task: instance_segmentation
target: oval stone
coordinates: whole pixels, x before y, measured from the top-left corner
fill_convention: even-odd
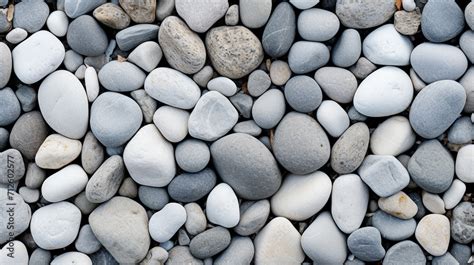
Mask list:
[[[396,10],[395,0],[384,1],[372,0],[361,1],[361,0],[353,1],[355,0],[337,0],[336,5],[336,13],[342,24],[349,28],[362,29],[371,28],[382,24],[391,18]]]
[[[99,70],[98,76],[100,84],[108,90],[118,92],[127,92],[135,90],[141,88],[143,85],[146,77],[142,70],[133,64],[128,62],[112,61],[106,64]]]
[[[108,44],[108,39],[106,34],[99,24],[92,16],[86,15],[82,15],[72,21],[69,25],[67,33],[67,42],[71,48],[78,53],[85,56],[97,56],[102,54],[106,51]]]
[[[289,3],[285,2],[281,2],[274,10],[270,18],[265,27],[262,37],[262,42],[263,48],[268,55],[275,58],[280,57],[284,55],[288,52],[290,48],[293,43],[296,33],[296,18],[295,13],[292,7]]]

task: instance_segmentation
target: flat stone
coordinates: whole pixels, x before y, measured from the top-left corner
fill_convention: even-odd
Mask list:
[[[255,137],[257,137],[262,133],[262,129],[252,120],[250,120],[246,121],[240,122],[235,125],[233,129],[233,132],[238,133],[245,133]]]
[[[148,218],[144,208],[136,202],[130,199],[123,197],[114,197],[94,210],[89,216],[89,223],[94,234],[100,242],[119,263],[137,263],[145,257],[149,249],[150,241],[148,230]]]
[[[380,233],[377,228],[371,227],[363,227],[351,233],[347,240],[347,244],[349,249],[354,256],[363,261],[371,262],[381,260],[385,255],[385,250],[382,245],[382,239]]]
[[[259,141],[250,135],[238,133],[234,133],[218,140],[211,145],[211,154],[215,168],[222,180],[231,186],[241,198],[255,200],[266,198],[274,194],[280,186],[281,182],[281,174],[278,168],[277,162],[269,150]],[[258,163],[253,162],[258,161]]]
[[[90,122],[91,130],[100,142],[107,147],[116,147],[124,144],[135,134],[142,124],[142,115],[141,110],[137,103],[130,98],[118,93],[112,92],[102,93],[93,103],[91,109],[91,115]]]
[[[390,19],[396,10],[396,6],[394,0],[387,1],[382,3],[376,0],[364,1],[357,1],[337,0],[336,5],[336,14],[343,25],[349,28],[362,29],[370,28],[381,25],[385,22]]]
[[[102,246],[93,233],[92,229],[91,228],[89,224],[82,226],[80,230],[77,238],[75,244],[76,249],[81,252],[87,254],[91,254],[98,251]]]
[[[222,75],[233,79],[237,79],[247,75],[259,66],[263,60],[264,55],[262,45],[257,37],[247,28],[240,26],[224,26],[211,29],[206,35],[205,42],[209,57],[215,70]]]
[[[156,1],[150,0],[144,0],[139,2],[132,0],[118,0],[121,6],[134,22],[138,24],[141,23],[152,23],[155,21],[156,11],[156,5],[157,5]]]
[[[174,150],[172,145],[165,139],[154,125],[150,124],[141,128],[129,142],[125,148],[123,155],[125,165],[130,175],[138,184],[156,187],[162,187],[168,185],[176,173],[176,167],[174,157]]]
[[[345,29],[342,33],[338,39],[331,52],[332,52],[331,56],[333,64],[339,67],[348,67],[355,64],[359,58],[361,53],[362,47],[361,42],[361,38],[357,30],[351,29]]]
[[[79,140],[74,140],[70,139],[58,134],[50,134],[45,140],[40,147],[35,157],[35,163],[40,167],[46,169],[57,169],[61,168],[75,160],[81,153],[82,145]]]
[[[33,213],[30,226],[31,233],[36,244],[43,249],[48,250],[61,249],[73,243],[79,231],[81,219],[81,213],[79,209],[71,203],[67,202],[58,202],[41,207]]]
[[[228,247],[231,241],[231,236],[228,230],[222,227],[214,227],[199,234],[192,239],[190,245],[190,251],[192,255],[198,258],[203,259],[211,257],[221,252]]]
[[[421,22],[421,12],[418,8],[416,11],[406,12],[408,11],[403,10],[395,12],[394,17],[394,25],[396,30],[400,33],[404,35],[414,35],[418,32]]]
[[[416,225],[416,221],[413,219],[403,220],[388,214],[378,209],[372,217],[371,221],[373,226],[379,230],[383,238],[389,240],[394,241],[398,241],[406,239],[410,237],[415,233]]]
[[[32,84],[42,79],[56,69],[63,61],[65,54],[65,50],[63,44],[52,34],[47,31],[38,31],[15,47],[12,52],[13,64],[15,74],[24,84]]]
[[[212,0],[204,2],[184,0],[175,0],[175,7],[177,12],[179,16],[183,18],[193,31],[200,33],[203,33],[209,30],[214,23],[224,16],[229,7],[229,4],[227,0]]]
[[[107,36],[105,32],[100,26],[98,22],[92,17],[88,15],[82,15],[72,21],[69,25],[67,33],[67,41],[69,45],[73,50],[82,55],[87,56],[97,56],[103,54],[106,50],[108,43]]]
[[[349,127],[350,123],[349,117],[343,108],[336,102],[332,100],[324,100],[319,107],[317,111],[316,116],[317,120],[325,130],[331,137],[339,137]]]
[[[10,49],[6,44],[2,42],[0,45],[0,63],[2,64],[2,68],[0,71],[0,87],[4,88],[7,84],[10,78],[12,71],[12,55]]]
[[[253,119],[260,128],[266,129],[270,129],[275,127],[280,121],[284,115],[286,109],[285,98],[282,92],[278,89],[270,89],[258,98],[254,103],[252,109],[252,115]]]
[[[320,125],[312,118],[308,115],[294,112],[290,112],[284,117],[275,130],[274,140],[272,148],[275,156],[281,165],[294,174],[305,174],[316,171],[324,165],[329,160],[330,152],[330,147],[328,137]],[[296,139],[294,135],[300,135]]]
[[[106,201],[112,198],[117,192],[123,180],[124,176],[124,166],[122,158],[116,155],[109,158],[97,169],[88,182],[85,190],[87,199],[91,202],[96,203],[101,203]]]
[[[388,265],[396,263],[401,262],[408,264],[426,264],[426,258],[422,250],[419,245],[410,240],[406,240],[401,242],[397,243],[387,250],[387,251],[382,264],[384,265]]]
[[[200,171],[206,167],[210,160],[210,151],[208,145],[204,142],[199,140],[193,139],[188,139],[183,141],[178,144],[175,151],[175,155],[176,161],[179,167],[185,171],[193,173]]]
[[[48,129],[46,124],[40,112],[38,111],[33,111],[24,114],[16,121],[12,129],[11,129],[9,141],[11,147],[16,149],[20,151],[27,159],[33,160],[39,148],[45,139],[48,135]]]
[[[168,193],[173,200],[180,202],[192,202],[197,201],[209,194],[216,184],[217,178],[213,170],[211,169],[205,169],[201,171],[196,173],[184,173],[174,177],[168,186]]]
[[[333,38],[337,33],[339,29],[340,23],[338,17],[333,13],[329,11],[323,9],[317,8],[312,8],[303,11],[299,14],[297,22],[297,26],[299,35],[304,39],[310,41],[315,41],[322,42],[327,41]]]
[[[189,134],[195,138],[207,141],[213,141],[223,136],[231,130],[238,120],[238,113],[228,99],[218,92],[214,91],[211,91],[204,94],[197,103],[194,109],[189,116],[188,125]]]
[[[427,3],[424,7],[421,19],[421,29],[424,37],[433,42],[444,42],[453,38],[460,34],[464,27],[464,17],[463,12],[456,2],[452,1],[445,1],[435,0]],[[447,20],[451,23],[446,23]]]
[[[9,221],[9,215],[5,214],[1,215],[0,219],[3,225],[0,229],[0,244],[3,244],[7,242],[21,234],[28,229],[30,223],[31,215],[31,209],[30,207],[19,194],[14,191],[9,190],[5,187],[1,186],[0,189],[0,209],[6,214],[9,209],[13,208],[14,214],[14,227],[6,228]]]
[[[82,145],[81,158],[81,164],[84,170],[89,174],[93,174],[97,170],[104,160],[104,149],[95,137],[92,132],[88,132],[85,137]]]
[[[5,126],[9,125],[14,122],[18,119],[21,113],[21,108],[20,103],[18,99],[12,89],[7,87],[0,90],[0,126]]]
[[[450,226],[449,219],[445,216],[437,214],[429,214],[422,218],[418,224],[416,230],[415,235],[417,240],[420,244],[426,251],[432,255],[436,256],[440,256],[446,253],[449,245],[450,237]]]
[[[105,3],[107,1],[105,0],[64,0],[64,10],[67,15],[71,18],[75,18],[87,13],[93,10],[97,7]]]
[[[248,237],[244,237],[236,236],[231,239],[229,246],[218,256],[214,260],[214,264],[219,265],[232,264],[230,263],[241,264],[250,264],[253,258],[255,252],[254,247],[252,240]]]
[[[151,237],[153,240],[161,243],[171,239],[181,226],[183,226],[186,220],[186,212],[183,206],[177,203],[168,203],[165,207],[151,216],[149,223],[149,230]]]
[[[283,2],[278,4],[271,15],[265,27],[262,37],[262,42],[263,48],[268,55],[274,58],[280,57],[286,54],[289,50],[294,40],[296,33],[296,22],[295,13],[291,5],[287,2]]]
[[[360,122],[353,125],[347,129],[335,143],[331,151],[331,167],[337,172],[341,174],[346,174],[354,171],[362,164],[369,145],[369,128],[363,123]]]
[[[474,172],[474,147],[473,143],[468,145],[464,146],[459,149],[456,157],[455,170],[456,176],[462,181],[466,183],[474,183],[474,174],[471,173]]]
[[[320,262],[324,264],[341,264],[345,261],[347,254],[346,241],[346,237],[338,228],[334,222],[329,212],[323,212],[307,227],[301,237],[301,245],[306,255],[315,262]],[[331,238],[331,241],[326,239]]]
[[[272,0],[239,0],[239,12],[241,21],[243,25],[249,28],[259,28],[264,26],[267,22],[271,14],[272,8]]]
[[[379,198],[378,203],[379,208],[385,212],[401,219],[407,220],[413,218],[416,214],[418,210],[417,206],[410,198],[406,193],[401,191],[393,195],[385,198]]]
[[[291,264],[301,264],[305,257],[300,241],[301,241],[301,236],[292,224],[292,223],[285,218],[281,217],[276,217],[269,222],[257,235],[254,240],[255,250],[255,255],[254,260],[256,264],[272,264],[276,263]]]
[[[46,122],[53,130],[69,138],[76,139],[82,138],[86,133],[89,121],[89,107],[86,93],[80,81],[70,72],[63,70],[58,70],[47,77],[41,84],[38,91],[38,100],[40,111]],[[68,86],[63,86],[63,84],[68,84]]]
[[[150,24],[140,24],[128,27],[118,32],[115,37],[118,46],[121,50],[126,51],[131,50],[139,45],[144,42],[152,40],[156,40],[158,35],[159,27],[158,25]]]
[[[473,226],[472,217],[474,214],[474,208],[472,203],[466,202],[462,202],[452,211],[451,230],[451,237],[456,241],[463,244],[469,244],[474,238],[474,230]]]
[[[103,24],[113,29],[117,29],[118,30],[123,29],[129,26],[130,22],[130,18],[120,6],[113,3],[105,3],[94,10],[93,14],[94,18]]]
[[[329,62],[330,54],[328,47],[324,43],[305,41],[298,41],[292,45],[288,55],[288,63],[290,67],[292,72],[296,74],[303,74],[311,72],[320,68],[325,65]]]
[[[14,28],[20,28],[24,29],[30,33],[38,32],[43,26],[45,24],[49,14],[49,8],[47,4],[43,1],[23,1],[16,4],[14,9],[13,24]]]
[[[100,84],[108,90],[116,92],[127,92],[139,89],[143,86],[146,76],[144,72],[139,68],[133,64],[128,62],[110,61],[101,68],[98,74]]]

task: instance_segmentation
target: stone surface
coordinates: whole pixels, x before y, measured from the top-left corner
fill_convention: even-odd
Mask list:
[[[193,139],[188,139],[178,144],[175,151],[175,155],[176,161],[179,167],[184,170],[188,172],[194,173],[200,171],[206,167],[210,160],[210,152],[209,148],[205,142],[199,140]]]
[[[382,24],[391,18],[395,11],[396,11],[395,2],[394,0],[386,1],[382,3],[378,1],[374,0],[366,1],[357,1],[337,0],[336,5],[336,13],[339,19],[343,25],[349,28],[362,29],[371,28]]]
[[[80,230],[77,238],[75,244],[76,249],[81,252],[87,254],[91,254],[98,251],[101,247],[101,245],[93,233],[92,229],[91,228],[89,224],[82,226]]]
[[[459,43],[460,47],[465,54],[466,56],[472,64],[474,61],[474,48],[472,48],[472,47],[474,43],[474,31],[472,30],[467,30],[469,31],[465,31],[461,36],[459,40]]]
[[[105,3],[94,10],[93,14],[94,18],[103,24],[114,29],[118,29],[118,30],[126,28],[130,23],[130,18],[121,7],[113,3]]]
[[[472,144],[471,144],[461,147],[458,152],[456,157],[455,170],[456,176],[462,181],[466,183],[474,183],[474,145]]]
[[[241,217],[238,225],[233,229],[236,233],[242,236],[248,236],[253,234],[259,231],[265,224],[269,216],[270,212],[270,202],[267,200],[261,200],[257,201],[251,201],[243,202],[240,208],[240,213]]]
[[[212,169],[205,169],[201,171],[196,173],[184,173],[177,176],[172,180],[168,186],[168,193],[173,200],[180,202],[193,202],[199,200],[208,194],[213,189],[216,184],[217,177]]]
[[[416,225],[416,221],[413,219],[403,220],[388,214],[380,210],[376,211],[371,220],[373,226],[377,228],[380,232],[383,238],[389,240],[394,241],[398,241],[406,239],[410,237],[415,233]]]
[[[339,29],[340,23],[338,17],[333,13],[329,11],[322,9],[316,8],[312,8],[303,11],[299,14],[297,22],[297,26],[299,35],[304,39],[310,41],[317,41],[321,42],[329,40],[334,37],[337,33]]]
[[[347,244],[350,251],[354,255],[359,259],[363,261],[371,262],[381,260],[385,255],[385,250],[382,245],[382,239],[380,233],[376,228],[372,227],[363,227],[351,233],[347,240]]]
[[[153,120],[153,116],[158,106],[158,104],[156,100],[149,96],[145,90],[144,89],[140,89],[134,91],[130,93],[131,97],[137,102],[141,109],[143,113],[143,117],[146,123],[151,123]]]
[[[52,134],[47,137],[38,150],[35,157],[35,163],[40,167],[46,169],[58,169],[70,163],[78,157],[81,153],[82,145],[80,141],[70,139],[58,134]]]
[[[67,32],[67,41],[69,45],[73,50],[82,55],[87,56],[97,56],[103,54],[106,50],[108,43],[107,36],[105,32],[100,26],[98,22],[92,17],[88,15],[82,15],[72,21],[69,25]]]
[[[258,98],[254,103],[252,109],[252,116],[257,125],[263,129],[270,129],[275,127],[279,122],[282,118],[285,113],[286,107],[285,98],[282,92],[278,89],[270,89]]]
[[[147,72],[150,72],[157,67],[162,58],[163,54],[162,50],[157,42],[151,41],[146,41],[136,47],[129,55],[127,59],[129,61],[140,67]]]
[[[418,210],[417,205],[410,198],[407,194],[401,191],[393,195],[385,198],[379,198],[378,203],[379,208],[385,212],[399,218],[404,220],[413,218],[416,214]]]
[[[13,17],[13,26],[16,28],[20,28],[24,29],[30,33],[33,33],[38,31],[42,28],[46,21],[48,17],[49,13],[49,8],[47,4],[43,1],[23,1],[16,4],[15,7],[15,13]]]
[[[132,26],[128,27],[118,32],[115,37],[118,46],[121,50],[126,51],[131,50],[139,45],[144,42],[152,40],[156,40],[157,36],[158,36],[159,26],[154,24],[139,24]]]
[[[285,84],[290,78],[292,74],[289,66],[287,62],[279,60],[272,62],[270,69],[270,77],[273,84],[281,86]]]
[[[138,2],[131,0],[118,0],[121,6],[134,22],[138,24],[141,23],[153,23],[155,19],[156,13],[156,7],[157,3],[153,0],[143,0]]]
[[[169,196],[166,189],[164,188],[160,188],[144,186],[140,186],[138,190],[138,196],[141,203],[148,208],[152,210],[161,210],[169,201]]]
[[[185,227],[187,232],[192,235],[196,235],[202,232],[206,229],[207,221],[206,217],[203,211],[199,205],[200,204],[194,203],[189,203],[183,206],[185,207],[187,219],[186,220]]]
[[[298,41],[292,45],[288,55],[288,63],[293,73],[299,74],[303,74],[311,72],[327,64],[330,57],[330,53],[328,47],[322,43],[306,41]]]
[[[169,141],[175,143],[180,142],[187,136],[188,132],[188,128],[189,112],[184,110],[168,106],[161,106],[155,113],[153,117],[153,122],[157,127],[160,131],[163,136]]]
[[[455,179],[452,183],[450,187],[446,191],[443,196],[443,198],[444,204],[446,209],[453,209],[462,199],[463,198],[466,191],[466,185],[461,181],[457,179]]]
[[[166,263],[170,265],[190,264],[191,265],[202,265],[204,264],[202,260],[195,258],[190,252],[189,248],[184,246],[177,246],[172,248],[169,252],[169,257]]]
[[[101,85],[108,90],[116,92],[127,92],[135,90],[141,88],[143,85],[146,77],[144,73],[138,67],[131,63],[128,62],[112,61],[103,66],[98,73],[98,77]]]
[[[56,10],[50,14],[46,22],[48,28],[52,33],[58,37],[64,37],[66,34],[68,29],[69,23],[68,17],[67,16],[65,12],[58,10]]]
[[[294,110],[305,113],[313,111],[321,104],[323,96],[321,89],[317,82],[313,79],[307,76],[302,75],[292,77],[286,84],[284,91],[286,101]]]
[[[408,12],[404,10],[399,11],[395,12],[394,17],[394,25],[396,30],[400,33],[404,35],[413,35],[417,33],[419,29],[421,22],[421,13],[419,9],[415,10],[417,11],[412,11]]]
[[[79,165],[73,164],[68,166],[67,166],[48,177],[43,183],[41,188],[41,192],[44,199],[50,202],[59,202],[68,199],[81,192],[86,186],[88,179],[87,175]]]
[[[231,239],[230,245],[218,256],[214,260],[214,264],[219,265],[223,265],[232,263],[237,264],[250,264],[253,258],[255,252],[254,247],[252,240],[248,237],[244,237],[236,236]]]
[[[124,177],[124,168],[123,159],[119,156],[115,155],[108,158],[95,172],[89,180],[85,189],[87,198],[90,202],[97,203],[101,203],[106,201],[112,198],[117,192],[121,184]]]
[[[239,0],[239,8],[240,18],[243,25],[249,28],[259,28],[264,26],[268,20],[271,14],[272,8],[272,0]]]
[[[316,117],[318,121],[328,134],[332,137],[339,137],[349,127],[350,123],[349,117],[343,108],[336,102],[332,100],[324,100],[319,107],[316,114]]]
[[[443,214],[446,212],[444,205],[444,202],[441,197],[437,194],[435,194],[423,191],[422,194],[422,200],[423,204],[426,208],[428,210],[432,213]]]
[[[382,264],[387,265],[396,263],[400,262],[410,264],[426,264],[426,258],[422,250],[419,245],[409,240],[405,240],[394,245],[389,249],[387,251]]]
[[[363,123],[359,122],[349,127],[340,137],[335,143],[331,151],[331,167],[337,172],[341,174],[346,174],[355,171],[361,164],[366,154],[369,143],[369,128]]]
[[[449,245],[450,235],[450,226],[449,219],[445,216],[437,214],[429,214],[422,218],[418,224],[416,230],[415,235],[417,240],[420,244],[426,251],[432,255],[439,256],[445,254],[447,250]]]
[[[0,153],[0,163],[1,167],[0,174],[0,184],[10,184],[19,181],[24,176],[25,172],[25,168],[22,156],[18,150],[14,149],[9,149],[5,151]]]
[[[155,241],[160,242],[164,242],[172,238],[181,226],[183,226],[186,220],[186,212],[183,206],[177,203],[168,203],[165,207],[151,216],[149,223],[149,230],[151,238]]]
[[[381,123],[377,127],[373,132],[370,139],[370,147],[373,154],[382,155],[391,155],[396,156],[408,150],[415,144],[416,136],[411,127],[409,120],[403,116],[395,116],[390,118],[389,118]]]
[[[454,240],[458,242],[463,244],[467,244],[474,239],[474,230],[473,225],[472,218],[474,214],[474,208],[472,203],[466,202],[462,202],[452,211],[451,230],[451,235]]]
[[[30,224],[31,214],[31,209],[30,207],[19,194],[14,191],[8,190],[8,188],[1,186],[0,189],[0,208],[5,214],[1,215],[0,219],[3,225],[0,229],[0,244],[3,244],[9,241],[11,241],[10,237],[14,238],[21,234],[28,229]],[[11,208],[13,208],[14,214],[14,227],[7,228],[7,224],[9,223],[9,216],[6,212]]]
[[[176,10],[180,17],[182,17],[191,28],[194,32],[203,33],[209,30],[214,23],[224,16],[229,6],[228,0],[212,0],[204,2],[184,0],[175,0],[175,6]]]
[[[354,75],[349,71],[345,69],[336,67],[324,67],[317,70],[314,77],[318,84],[326,95],[333,100],[339,103],[349,103],[352,101],[357,88],[357,81]]]
[[[228,184],[222,183],[215,187],[210,193],[207,199],[206,204],[206,215],[209,221],[215,224],[228,228],[234,227],[239,223],[240,217],[238,200],[232,188]]]
[[[0,71],[0,87],[3,88],[6,86],[10,78],[12,71],[12,54],[9,47],[4,43],[2,42],[0,45],[0,62],[2,66],[2,68]]]
[[[464,19],[463,12],[455,1],[445,1],[435,0],[427,3],[423,9],[421,20],[421,29],[424,37],[433,42],[444,42],[453,38],[462,32],[464,25]],[[445,22],[449,20],[449,24]]]
[[[362,47],[361,43],[361,39],[359,34],[357,30],[351,29],[344,30],[334,46],[332,50],[331,58],[334,65],[341,67],[348,67],[356,63],[360,56]]]
[[[20,103],[18,99],[12,89],[7,87],[0,90],[0,126],[5,126],[9,125],[17,120],[21,113],[21,108]]]
[[[102,163],[104,159],[104,150],[100,143],[99,143],[97,139],[92,132],[88,132],[85,137],[82,145],[81,158],[81,163],[84,170],[89,174],[93,174],[99,167]]]
[[[28,113],[23,114],[15,123],[10,133],[10,137],[9,141],[12,148],[19,150],[27,159],[34,159],[35,156],[39,148],[48,134],[48,129],[46,124],[40,112],[38,111],[33,111]]]
[[[239,20],[239,7],[237,4],[233,4],[235,5],[230,6],[227,11],[225,15],[225,24],[229,26],[234,26],[238,24]]]
[[[16,240],[12,241],[11,241],[3,247],[0,251],[0,262],[3,264],[28,264],[29,260],[28,253],[26,246],[20,241]],[[34,260],[30,260],[31,263]]]
[[[87,13],[91,11],[95,8],[106,2],[106,0],[64,0],[64,5],[63,5],[65,13],[71,18],[75,18],[79,16]]]
[[[226,77],[217,77],[210,80],[207,84],[207,86],[208,90],[212,91],[216,91],[227,97],[233,96],[237,91],[237,87],[235,83],[230,79]]]
[[[83,253],[74,251],[72,252],[67,252],[55,257],[52,261],[51,264],[52,265],[69,264],[73,263],[72,264],[78,263],[76,264],[93,265],[92,261],[89,257],[89,256]]]
[[[36,108],[37,104],[37,94],[36,90],[31,87],[25,85],[21,85],[15,92],[17,98],[20,103],[21,107],[24,112],[29,112]]]
[[[199,234],[192,239],[190,243],[190,251],[192,255],[198,258],[203,259],[208,258],[214,256],[222,251],[228,247],[231,241],[231,236],[228,230],[224,228],[220,227],[214,227],[203,232]]]

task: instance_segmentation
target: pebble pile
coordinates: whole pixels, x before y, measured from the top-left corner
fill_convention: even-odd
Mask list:
[[[102,265],[129,264],[152,265],[278,265],[304,264],[463,265],[473,263],[474,215],[474,1],[431,0],[0,0],[0,265]]]

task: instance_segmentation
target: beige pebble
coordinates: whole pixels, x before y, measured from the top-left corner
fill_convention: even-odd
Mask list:
[[[284,85],[288,81],[291,76],[291,71],[288,64],[286,62],[277,60],[272,63],[270,69],[270,77],[272,81],[273,84],[280,86]]]
[[[52,134],[46,138],[40,147],[36,155],[35,160],[36,164],[40,167],[46,169],[58,169],[70,163],[78,157],[80,153],[82,148],[82,143],[78,140],[74,140],[70,139],[58,134]]]
[[[429,214],[421,219],[417,226],[415,233],[416,238],[420,244],[426,251],[432,255],[436,256],[440,256],[446,253],[449,245],[450,237],[450,224],[449,220],[446,216],[438,214]]]
[[[401,191],[393,195],[385,198],[380,198],[378,201],[378,206],[385,212],[393,216],[397,217],[401,219],[409,219],[415,216],[418,210],[418,207],[408,195],[402,191]]]

